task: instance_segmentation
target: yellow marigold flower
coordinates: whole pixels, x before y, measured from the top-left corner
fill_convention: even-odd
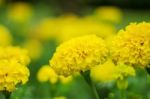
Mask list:
[[[108,50],[106,46],[104,41],[100,38],[94,35],[88,35],[86,36],[78,37],[70,40],[63,43],[57,48],[55,53],[50,61],[50,65],[56,72],[56,73],[61,75],[68,76],[75,73],[82,71],[84,71],[88,70],[92,67],[96,65],[104,63],[108,54]]]
[[[120,9],[116,7],[110,6],[102,6],[104,7],[100,7],[95,10],[96,17],[101,19],[102,20],[109,21],[117,23],[121,21],[122,19],[122,13]]]
[[[30,58],[29,58],[27,50],[23,49],[19,48],[21,47],[15,47],[10,46],[6,47],[0,47],[0,59],[13,60],[23,65],[28,65],[30,61]]]
[[[55,97],[52,99],[68,99],[64,96],[57,96],[59,97]]]
[[[109,82],[113,80],[116,80],[114,76],[112,76],[116,73],[115,72],[116,67],[114,63],[109,59],[108,61],[101,65],[96,66],[91,69],[91,74],[90,72],[91,77],[94,81],[101,82]]]
[[[58,80],[58,76],[52,68],[48,65],[43,65],[45,66],[42,66],[37,75],[37,77],[40,82],[44,82],[49,81],[53,84],[57,82]]]
[[[117,65],[115,69],[115,73],[113,74],[114,78],[121,80],[122,80],[128,77],[129,76],[135,76],[136,75],[135,70],[133,67],[125,65],[126,64],[121,64]]]
[[[147,66],[150,62],[150,23],[148,23],[142,22],[144,23],[135,24],[137,23],[132,23],[128,26],[127,26],[125,30],[120,30],[118,34],[113,41],[111,51],[112,57],[114,61],[114,62],[118,63],[122,62],[129,65],[135,66],[139,66],[143,67]]]
[[[0,46],[5,46],[10,45],[12,41],[12,37],[8,29],[2,25],[0,25]]]
[[[42,56],[43,47],[41,43],[37,40],[33,40],[35,39],[31,40],[30,40],[25,43],[24,42],[24,46],[23,44],[24,48],[28,50],[29,54],[30,57],[35,60],[40,58],[41,54]],[[35,49],[36,49],[36,50],[35,51]]]
[[[7,91],[11,92],[15,90],[16,89],[16,85],[21,84],[25,84],[28,80],[29,75],[29,71],[27,67],[15,61],[11,60],[7,60],[3,59],[3,61],[1,58],[0,63],[0,91]]]
[[[22,2],[16,2],[18,3],[14,3],[9,6],[8,13],[8,18],[12,20],[13,21],[18,22],[21,23],[19,22],[23,23],[21,22],[26,22],[31,18],[32,14],[32,8],[30,4]]]

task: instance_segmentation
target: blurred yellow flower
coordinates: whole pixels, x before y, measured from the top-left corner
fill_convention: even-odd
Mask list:
[[[58,40],[60,40],[60,42],[65,41],[66,41],[75,37],[83,36],[84,35],[95,34],[105,39],[110,36],[114,34],[115,32],[115,27],[109,24],[102,23],[91,20],[93,19],[89,19],[79,18],[81,19],[74,20],[67,23],[67,22],[61,25],[59,31],[58,31],[60,34]]]
[[[116,30],[114,26],[110,24],[106,23],[98,22],[92,19],[84,17],[80,18],[74,15],[66,15],[55,18],[46,18],[41,21],[31,32],[32,32],[31,35],[40,39],[45,40],[54,39],[59,43],[69,40],[75,37],[83,36],[84,35],[95,34],[105,39],[115,34]]]
[[[67,84],[72,81],[73,77],[72,79],[72,76],[70,76],[66,77],[57,75],[53,69],[48,65],[43,65],[45,66],[42,66],[38,72],[37,77],[40,82],[47,82],[48,81],[53,84],[57,83],[59,81],[63,84]]]
[[[38,72],[37,77],[40,82],[44,82],[51,81],[49,82],[53,84],[56,83],[58,80],[58,76],[52,68],[48,65],[43,65],[45,66],[42,66]]]
[[[96,66],[91,69],[91,74],[90,74],[92,79],[97,82],[105,82],[103,83],[109,82],[114,80],[121,81],[125,79],[130,76],[135,76],[136,72],[135,74],[135,71],[133,67],[122,64],[115,65],[112,61],[112,60],[109,59],[108,61],[101,65]]]
[[[31,35],[34,37],[36,37],[43,40],[56,39],[57,35],[58,36],[57,32],[58,34],[57,30],[58,32],[59,28],[58,20],[59,19],[55,18],[50,19],[52,18],[46,18],[42,20],[41,20],[36,27],[32,30],[33,34]]]
[[[58,25],[59,23],[58,28],[59,28],[57,32],[59,33],[58,38],[57,36],[58,42],[63,42],[72,38],[75,37],[82,35],[83,35],[81,30],[80,29],[79,21],[76,17],[75,19],[71,17],[71,19],[68,15],[68,17],[62,17],[58,19],[59,21]]]
[[[14,3],[10,4],[9,8],[8,9],[8,18],[15,22],[24,23],[24,22],[28,22],[32,15],[32,6],[30,4],[22,2],[16,2],[18,3]]]
[[[122,19],[122,12],[119,8],[111,6],[104,6],[97,8],[95,11],[95,13],[96,17],[102,20],[108,21],[116,23],[119,23]]]
[[[55,97],[52,99],[68,99],[64,96],[57,96],[59,97]]]
[[[116,80],[114,76],[116,67],[114,63],[109,59],[108,61],[101,65],[96,66],[91,69],[91,74],[90,72],[91,77],[94,81],[101,82],[109,82],[113,80]]]
[[[96,65],[104,63],[106,59],[108,54],[108,50],[103,39],[100,38],[94,35],[88,35],[86,36],[78,37],[70,40],[63,43],[57,48],[55,53],[50,61],[50,66],[55,70],[57,74],[61,75],[68,76],[75,73],[82,71],[84,71],[88,70],[92,67]]]
[[[31,58],[32,59],[37,60],[35,59],[39,59],[42,54],[43,50],[43,47],[41,43],[40,42],[40,41],[33,39],[31,40],[27,40],[29,41],[25,42],[23,46],[24,46],[24,48],[28,50],[29,55]]]
[[[94,21],[91,19],[85,20],[87,19],[83,19],[82,22],[83,23],[80,23],[82,26],[81,30],[82,29],[86,32],[83,34],[96,34],[96,35],[101,37],[105,39],[106,39],[111,36],[115,34],[116,30],[114,26],[113,25],[101,22]]]
[[[28,53],[26,49],[23,49],[19,47],[8,46],[6,47],[0,47],[0,59],[13,60],[23,65],[28,65],[30,61],[30,59],[28,55]]]
[[[36,37],[42,39],[42,40],[46,40],[53,39],[58,40],[58,42],[60,42],[64,41],[64,38],[66,41],[66,38],[69,39],[67,38],[71,36],[69,35],[68,34],[68,33],[73,35],[75,34],[74,32],[76,30],[75,28],[73,32],[73,29],[74,27],[77,22],[77,18],[75,16],[71,15],[63,15],[65,16],[61,16],[56,18],[46,18],[41,21],[34,29],[32,32],[34,33],[33,36],[37,35],[36,36]]]
[[[135,66],[146,67],[150,62],[150,23],[149,23],[141,22],[143,23],[135,24],[137,23],[132,23],[128,26],[127,26],[125,30],[120,30],[118,34],[114,39],[112,44],[111,53],[113,60],[116,63],[122,63],[122,62],[129,65]]]
[[[5,46],[10,45],[12,41],[12,37],[8,29],[2,25],[0,25],[0,46]]]
[[[16,85],[21,84],[25,84],[28,80],[30,73],[29,75],[29,71],[28,68],[24,65],[17,62],[13,60],[1,59],[0,60],[0,91],[7,91],[11,92],[15,90],[16,89]]]

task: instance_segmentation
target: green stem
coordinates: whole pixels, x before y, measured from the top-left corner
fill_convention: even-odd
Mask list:
[[[49,88],[51,97],[52,98],[56,96],[56,90],[57,92],[56,88],[57,90],[56,85],[57,84],[54,84],[50,83],[51,84]],[[49,84],[49,82],[47,83]]]
[[[119,99],[126,99],[126,97],[125,90],[120,90],[120,96],[121,98]]]
[[[146,67],[146,72],[147,70],[148,75],[150,75],[150,67]]]
[[[100,99],[99,95],[98,94],[97,90],[94,83],[93,82],[90,77],[90,72],[88,71],[84,72],[81,72],[81,74],[85,80],[88,85],[90,86],[93,93],[94,99]]]
[[[97,90],[93,82],[92,83],[91,88],[92,88],[94,96],[95,96],[95,99],[100,99],[98,94],[97,91]]]
[[[5,91],[3,93],[5,97],[5,99],[10,99],[11,95],[11,92]]]
[[[121,80],[117,80],[117,86],[120,91],[120,98],[122,99],[126,99],[126,90],[128,86],[128,81],[125,79]]]

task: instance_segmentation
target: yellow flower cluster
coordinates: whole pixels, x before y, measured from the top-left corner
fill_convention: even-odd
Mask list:
[[[5,90],[10,92],[15,90],[15,86],[18,84],[25,84],[28,80],[29,75],[29,71],[27,67],[26,66],[15,61],[9,60],[7,60],[3,59],[5,60],[0,60],[0,91],[1,91]]]
[[[118,63],[122,62],[129,65],[135,66],[146,67],[150,62],[150,23],[148,23],[142,22],[144,23],[135,24],[137,23],[132,23],[128,26],[127,26],[125,30],[120,30],[116,37],[114,39],[112,44],[111,53],[112,57],[114,62]]]
[[[50,65],[56,72],[56,73],[61,75],[68,76],[75,73],[82,71],[84,71],[88,70],[92,67],[96,65],[101,64],[106,60],[108,54],[108,50],[106,46],[104,41],[100,38],[98,36],[92,35],[86,35],[88,36],[83,36],[72,39],[63,43],[57,48],[55,53],[50,61]]]
[[[48,65],[43,65],[45,66],[42,66],[38,72],[37,77],[37,79],[41,82],[47,82],[48,81],[53,84],[57,83],[59,81],[64,84],[66,84],[72,81],[72,76],[65,77],[63,76],[58,76],[52,68]]]
[[[91,69],[91,74],[90,74],[92,79],[98,82],[105,82],[103,83],[108,82],[115,80],[123,80],[129,76],[135,76],[135,71],[133,67],[122,64],[116,65],[110,60],[109,60],[102,65],[95,66],[95,67]]]
[[[2,25],[0,25],[0,46],[5,46],[10,45],[12,41],[12,37],[8,29]]]
[[[16,89],[16,85],[21,84],[25,84],[28,80],[29,75],[29,71],[26,65],[29,63],[29,58],[26,54],[26,51],[23,50],[18,47],[0,47],[0,91],[7,91],[11,92],[15,90]]]

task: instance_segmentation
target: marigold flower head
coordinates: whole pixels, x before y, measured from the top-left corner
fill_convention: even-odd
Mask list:
[[[56,73],[61,75],[68,76],[75,73],[82,71],[84,71],[88,70],[92,67],[96,65],[104,63],[108,54],[108,50],[103,40],[100,38],[94,35],[88,35],[86,36],[78,37],[70,40],[63,43],[57,48],[55,53],[50,61],[50,65],[56,72]]]
[[[19,48],[21,47],[16,47],[9,46],[5,47],[0,47],[0,59],[13,60],[23,65],[28,65],[30,61],[30,58],[29,58],[27,50],[23,49]]]
[[[138,66],[143,67],[148,66],[148,65],[150,62],[150,23],[149,23],[141,22],[143,23],[135,24],[137,23],[132,23],[128,26],[127,26],[125,30],[120,30],[119,32],[113,41],[111,51],[112,57],[114,62],[118,63],[122,62],[126,64],[134,66]]]
[[[48,65],[45,65],[41,67],[37,75],[37,77],[40,82],[44,82],[49,81],[54,84],[55,83],[58,81],[58,76],[52,68]]]
[[[0,91],[7,91],[11,92],[15,90],[16,89],[16,85],[21,84],[25,84],[28,80],[29,75],[29,71],[27,67],[25,66],[24,65],[12,60],[8,60],[2,59],[4,60],[0,60]]]
[[[0,25],[0,46],[6,46],[10,45],[12,41],[12,37],[8,29],[2,25]]]

